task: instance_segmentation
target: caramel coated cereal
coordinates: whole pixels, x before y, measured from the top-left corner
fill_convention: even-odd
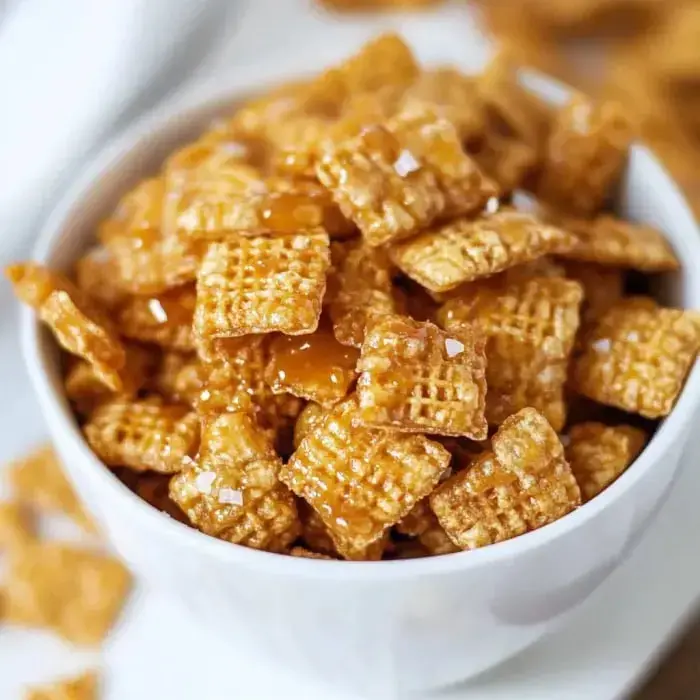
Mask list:
[[[282,463],[269,441],[247,414],[239,412],[223,414],[207,424],[203,432],[200,451],[196,459],[171,480],[170,496],[187,515],[192,524],[205,533],[225,540],[258,549],[282,551],[296,539],[300,529],[294,498],[284,485],[277,480]]]
[[[294,448],[298,448],[305,436],[318,424],[325,414],[324,408],[317,404],[309,402],[300,413],[296,421],[294,431]]]
[[[73,644],[96,646],[103,641],[119,614],[130,586],[130,574],[119,561],[108,556],[54,542],[41,543],[37,542],[13,552],[10,558],[6,586],[6,620],[11,624],[35,628],[48,628]]]
[[[444,448],[420,435],[406,435],[394,431],[363,428],[353,425],[357,412],[356,399],[349,399],[331,410],[303,441],[288,463],[281,470],[280,479],[315,509],[330,532],[341,554],[354,549],[363,548],[381,538],[385,530],[406,515],[417,502],[431,491],[449,463],[450,455]]]
[[[9,501],[4,502],[0,500],[0,552],[22,547],[31,542],[33,535],[33,524],[30,515],[20,503]]]
[[[582,312],[582,321],[592,321],[597,319],[613,305],[623,298],[625,280],[624,271],[618,268],[583,262],[571,261],[565,261],[566,277],[577,281],[582,285],[584,292],[584,302]]]
[[[452,541],[462,549],[473,549],[502,541],[541,527],[562,517],[580,505],[581,497],[578,485],[564,457],[564,449],[555,432],[543,416],[534,409],[527,408],[507,419],[493,438],[493,447],[476,460],[469,469],[460,471],[436,489],[430,498],[430,504],[440,523]]]
[[[95,672],[88,672],[76,678],[59,680],[47,685],[30,688],[25,695],[25,700],[97,700],[98,694],[98,681]]]
[[[650,298],[630,298],[623,300],[607,311],[582,339],[580,355],[576,358],[573,370],[573,386],[580,393],[599,402],[650,418],[660,418],[670,412],[680,392],[700,346],[700,318],[696,312],[657,307]]]
[[[473,323],[487,337],[486,356],[486,379],[488,390],[486,401],[486,416],[490,424],[501,424],[509,415],[526,407],[536,407],[558,431],[563,427],[565,420],[564,386],[567,376],[568,362],[579,325],[579,308],[583,298],[583,291],[579,283],[561,278],[534,278],[506,285],[492,284],[476,285],[473,290],[444,304],[438,314],[438,322],[449,331],[465,322]]]
[[[317,329],[325,286],[325,274],[330,262],[329,240],[327,234],[299,234],[290,236],[241,238],[229,242],[215,243],[209,247],[198,274],[194,330],[199,337],[234,337],[254,333],[277,331],[292,335],[311,333]]]
[[[608,426],[600,423],[590,422],[574,425],[568,433],[568,443],[566,447],[566,457],[581,490],[583,500],[587,501],[593,498],[621,475],[639,455],[647,441],[647,436],[643,430],[628,425]]]
[[[121,283],[119,270],[116,262],[107,248],[103,246],[97,246],[92,248],[76,262],[74,271],[76,284],[80,290],[95,302],[109,310],[115,309],[126,299],[127,291]]]
[[[487,438],[488,430],[485,416],[486,374],[485,339],[468,324],[452,327],[447,333],[431,323],[418,323],[407,317],[387,316],[369,324],[357,369],[362,373],[358,380],[359,422],[370,427],[391,427],[404,432],[423,432],[450,435],[463,435],[478,440]]]
[[[181,405],[166,405],[157,396],[141,400],[133,401],[118,398],[102,405],[92,414],[83,429],[88,442],[97,456],[109,466],[123,466],[139,471],[151,470],[166,474],[180,471],[184,457],[191,456],[197,448],[199,437],[199,420],[195,413]]]
[[[395,245],[391,250],[392,261],[406,274],[432,292],[444,292],[452,290],[464,283],[475,280],[533,260],[549,253],[560,253],[569,249],[575,242],[573,236],[560,228],[544,224],[531,214],[504,209],[493,214],[482,216],[476,219],[459,219],[440,227],[425,232],[409,241]]]

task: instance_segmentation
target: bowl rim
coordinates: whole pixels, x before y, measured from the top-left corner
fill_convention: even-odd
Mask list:
[[[75,471],[89,470],[101,489],[111,490],[125,512],[120,517],[128,517],[143,528],[159,528],[161,537],[172,539],[174,545],[196,548],[199,552],[234,565],[303,578],[338,578],[365,581],[409,578],[477,569],[534,551],[584,525],[612,505],[650,470],[663,461],[664,456],[683,436],[700,403],[700,363],[696,362],[671,413],[662,423],[634,464],[598,496],[566,516],[542,528],[484,548],[415,559],[368,562],[311,559],[274,554],[219,540],[166,516],[132,492],[94,454],[83,437],[65,398],[51,380],[39,322],[31,308],[23,308],[21,314],[21,343],[29,376],[54,439],[75,454]],[[117,136],[86,165],[45,220],[31,256],[38,263],[50,264],[67,220],[74,211],[84,207],[93,190],[116,156],[131,152],[152,134],[176,119],[185,121],[199,112],[225,106],[257,91],[258,87],[301,75],[268,68],[263,80],[251,70],[244,71],[224,85],[205,85],[185,93],[148,112]],[[664,198],[676,213],[679,228],[697,231],[695,220],[677,186],[652,153],[643,145],[635,144],[632,155],[667,189]],[[525,80],[547,99],[556,102],[571,92],[565,86],[543,75],[531,74]],[[678,252],[685,270],[700,269],[700,235],[687,236]],[[700,282],[690,279],[691,308],[700,308]]]

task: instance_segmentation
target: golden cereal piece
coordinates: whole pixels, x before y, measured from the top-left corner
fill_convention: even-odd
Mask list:
[[[125,350],[108,318],[82,293],[68,279],[36,263],[24,263],[9,266],[5,271],[13,285],[15,293],[22,301],[35,309],[39,318],[50,328],[60,345],[68,352],[83,358],[91,364],[104,383],[112,390],[119,391],[124,383],[120,374],[126,363]]]
[[[162,352],[154,371],[149,378],[146,385],[146,390],[162,395],[168,402],[179,403],[190,403],[188,395],[180,395],[181,388],[178,384],[178,377],[185,368],[195,367],[200,364],[198,359],[195,355],[166,350]],[[188,389],[190,385],[188,382],[183,388]]]
[[[98,681],[95,672],[87,672],[75,678],[58,680],[48,685],[45,685],[29,688],[25,694],[25,700],[97,700],[98,696]]]
[[[700,318],[696,312],[657,307],[652,299],[634,297],[623,300],[608,310],[581,340],[580,354],[575,358],[572,381],[575,390],[593,400],[650,418],[660,418],[670,412],[680,392],[700,346]]]
[[[580,322],[579,308],[583,299],[583,290],[578,282],[559,278],[533,278],[513,283],[476,285],[469,295],[465,294],[444,304],[438,313],[438,322],[449,331],[466,322],[474,324],[486,337],[486,380],[488,391],[486,398],[486,416],[489,424],[499,425],[510,415],[527,407],[533,407],[543,413],[557,431],[563,427],[566,415],[564,392],[569,359]]]
[[[412,537],[418,537],[431,527],[435,516],[432,512],[427,498],[420,501],[409,511],[407,515],[396,524],[395,529],[400,534]]]
[[[649,226],[624,221],[608,215],[602,215],[592,220],[562,219],[560,224],[576,236],[576,243],[570,249],[559,252],[562,257],[580,261],[585,261],[613,267],[629,268],[651,273],[678,269],[680,264],[669,244],[661,233]]]
[[[156,344],[164,348],[185,352],[194,351],[192,324],[196,297],[194,285],[186,285],[158,295],[148,296],[132,296],[121,305],[118,315],[119,328],[123,336],[140,342]]]
[[[614,481],[625,471],[641,452],[647,441],[646,433],[641,429],[626,425],[608,426],[601,423],[590,422],[577,424],[570,429],[566,449],[566,457],[580,488],[584,502],[596,496]]]
[[[348,557],[351,547],[356,550],[364,548],[381,538],[385,530],[405,516],[418,501],[430,493],[449,463],[450,455],[444,448],[420,435],[407,435],[389,430],[370,429],[352,425],[357,413],[357,402],[353,397],[334,407],[303,441],[288,463],[281,468],[280,479],[314,508],[328,529],[341,553]]]
[[[158,396],[136,401],[119,398],[102,405],[92,414],[83,428],[86,439],[97,456],[108,466],[123,466],[138,471],[150,470],[166,474],[177,472],[182,468],[183,457],[191,456],[196,450],[199,440],[200,425],[197,415],[184,406],[164,404]]]
[[[9,483],[14,498],[21,503],[38,510],[64,514],[72,519],[87,531],[94,531],[95,527],[91,519],[86,513],[71,484],[65,475],[57,456],[50,446],[44,446],[10,464],[7,474]]]
[[[367,427],[391,427],[403,432],[423,432],[457,436],[462,435],[478,440],[485,439],[489,432],[484,414],[486,394],[486,362],[484,338],[469,325],[455,326],[446,332],[429,322],[420,323],[406,317],[388,316],[373,321],[368,327],[357,368],[360,373],[357,391],[359,404],[358,421]]]
[[[106,247],[99,245],[92,248],[76,262],[74,270],[75,282],[79,289],[101,307],[110,310],[117,308],[126,298],[127,292],[120,282],[120,274],[116,262]]]
[[[312,559],[329,560],[333,560],[333,557],[323,554],[314,552],[305,548],[300,546],[295,546],[290,551],[290,555],[294,557],[308,558]]]
[[[344,256],[334,265],[336,269],[329,279],[329,289],[324,301],[327,305],[336,339],[342,344],[360,348],[364,337],[366,324],[371,317],[394,313],[395,303],[391,279],[391,264],[385,249],[373,249],[366,245],[353,246],[343,248]]]
[[[331,330],[326,328],[321,328],[314,333],[302,336],[278,336],[271,341],[269,350],[270,358],[265,370],[264,379],[275,394],[288,393],[324,405],[332,405],[345,397],[356,377],[355,366],[360,353],[354,348],[341,345],[335,338]]]
[[[419,110],[402,113],[380,125],[366,127],[359,135],[346,140],[339,139],[328,145],[316,169],[319,180],[330,189],[342,212],[358,226],[369,245],[376,246],[409,236],[428,226],[437,219],[478,211],[493,192],[490,184],[485,181],[478,168],[462,150],[457,133],[451,123],[428,110]]]
[[[437,518],[433,515],[431,524],[419,535],[418,540],[425,550],[431,555],[442,555],[455,553],[461,550],[455,545],[449,537]]]
[[[440,523],[454,544],[463,549],[473,549],[505,540],[549,524],[575,509],[581,502],[579,487],[564,457],[564,450],[557,435],[543,416],[534,409],[527,408],[507,419],[493,438],[493,449],[485,452],[468,469],[460,471],[436,489],[430,497],[430,504]]]
[[[314,402],[309,402],[300,413],[296,421],[294,429],[294,448],[297,449],[306,435],[318,424],[325,414],[324,408]]]
[[[352,537],[349,538],[331,531],[329,533],[339,555],[345,559],[351,561],[378,561],[382,559],[383,555],[391,549],[390,534],[390,530],[387,528],[379,538],[368,545],[360,544]]]
[[[34,528],[31,517],[21,503],[10,501],[0,501],[0,553],[4,550],[8,551],[25,546],[32,541],[34,534]]]
[[[592,215],[600,210],[618,182],[625,163],[629,147],[634,137],[634,130],[622,107],[613,102],[592,103],[588,98],[576,97],[558,111],[553,123],[546,149],[542,174],[539,180],[538,191],[543,199],[553,203],[561,210],[582,215]]]
[[[564,265],[567,278],[578,281],[582,285],[584,292],[584,302],[582,310],[582,320],[588,322],[596,320],[613,305],[623,298],[624,294],[625,276],[621,269],[613,267],[608,267],[592,263],[573,261],[565,261]]]
[[[249,334],[278,331],[291,335],[310,333],[317,329],[325,286],[325,275],[330,263],[329,240],[327,234],[298,234],[293,236],[240,238],[231,241],[211,244],[198,273],[194,328],[196,334],[202,338],[217,337],[234,337]]]
[[[282,552],[297,538],[300,528],[294,497],[277,479],[282,463],[266,436],[260,430],[251,416],[241,412],[221,414],[205,425],[198,457],[170,481],[170,495],[197,528],[203,532],[224,540],[254,548]]]
[[[73,644],[96,646],[103,641],[118,616],[128,592],[131,580],[130,574],[121,562],[105,555],[55,542],[36,542],[11,554],[6,582],[6,619],[9,623],[34,628],[48,628]]]
[[[392,261],[407,275],[432,292],[445,292],[455,289],[464,283],[488,276],[530,261],[547,254],[564,252],[576,243],[574,237],[563,229],[545,224],[530,214],[507,209],[503,209],[493,214],[482,216],[476,219],[459,219],[421,234],[409,241],[392,246],[391,253]]]

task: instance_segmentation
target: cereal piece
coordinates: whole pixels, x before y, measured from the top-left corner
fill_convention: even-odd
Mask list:
[[[312,559],[329,560],[333,560],[333,557],[323,554],[314,552],[304,548],[305,547],[297,546],[290,549],[290,555],[294,557],[308,558]]]
[[[294,431],[294,447],[297,449],[306,435],[318,424],[325,414],[325,410],[317,404],[309,402],[300,413],[296,421]]]
[[[322,328],[312,334],[301,336],[277,336],[270,344],[270,359],[265,370],[264,378],[274,393],[278,394],[287,392],[323,405],[334,404],[345,397],[356,376],[355,367],[359,354],[357,349],[339,344],[330,329]]]
[[[499,425],[510,415],[528,406],[536,408],[546,416],[556,430],[561,430],[565,421],[564,385],[567,377],[568,362],[579,325],[579,308],[583,298],[583,290],[578,282],[557,278],[533,278],[513,283],[476,285],[472,292],[448,302],[438,311],[438,322],[449,331],[465,322],[472,323],[487,337],[486,354],[486,380],[488,391],[486,398],[486,416],[489,424]]]
[[[81,645],[97,646],[103,641],[118,616],[130,586],[131,576],[121,562],[105,555],[54,542],[37,542],[14,552],[10,558],[6,586],[6,618],[9,623],[34,628],[48,628],[70,642]]]
[[[152,343],[165,348],[185,352],[194,350],[192,323],[196,296],[194,285],[186,285],[155,296],[132,296],[122,304],[118,314],[120,332],[125,337],[147,343]]]
[[[598,402],[651,418],[660,418],[670,412],[682,388],[700,345],[700,317],[697,312],[657,307],[651,299],[634,297],[622,301],[610,308],[582,338],[580,354],[575,360],[573,370],[573,387],[580,393]]]
[[[430,508],[427,498],[420,501],[413,507],[409,513],[396,524],[395,529],[400,534],[412,537],[418,537],[427,530],[432,525],[434,516]]]
[[[490,184],[485,181],[478,168],[462,150],[456,131],[450,123],[427,110],[402,113],[381,125],[367,127],[355,137],[328,145],[317,167],[317,177],[332,193],[342,212],[356,223],[368,243],[375,246],[410,236],[438,219],[478,211],[493,192]]]
[[[127,293],[120,283],[119,274],[116,262],[108,249],[103,246],[97,246],[92,248],[76,262],[74,270],[76,284],[80,290],[103,308],[111,310],[116,308],[125,300]]]
[[[170,482],[170,496],[187,515],[192,524],[205,533],[231,542],[258,549],[282,551],[299,535],[299,523],[293,495],[277,479],[282,463],[271,444],[249,415],[239,412],[222,414],[205,425],[198,457]]]
[[[590,221],[585,220],[563,219],[560,224],[575,235],[576,243],[570,249],[559,251],[560,256],[574,260],[586,261],[602,265],[634,269],[651,273],[678,269],[680,264],[671,247],[662,234],[651,227],[624,221],[608,215],[602,215]]]
[[[45,446],[14,462],[8,468],[8,479],[14,497],[21,503],[42,511],[62,513],[74,520],[77,524],[89,531],[94,531],[95,527],[92,521],[83,508],[54,451],[50,446]]]
[[[87,672],[76,678],[59,680],[49,685],[45,685],[31,688],[25,693],[25,700],[97,700],[98,694],[98,681],[95,672]]]
[[[147,382],[146,389],[161,395],[170,402],[176,403],[180,402],[189,403],[188,392],[190,384],[186,383],[181,387],[178,382],[182,372],[187,368],[197,367],[200,363],[196,356],[191,354],[185,354],[174,351],[164,351],[161,355],[156,369]],[[179,393],[184,388],[185,394]]]
[[[361,373],[358,380],[359,422],[368,427],[391,427],[404,432],[424,432],[451,435],[463,435],[478,440],[487,438],[488,426],[484,415],[486,391],[486,358],[484,353],[485,339],[468,325],[456,326],[446,333],[431,323],[420,323],[406,317],[388,316],[373,321],[368,327],[357,368]]]
[[[619,477],[625,471],[641,452],[647,440],[645,431],[628,425],[608,426],[601,423],[590,422],[575,425],[569,430],[566,457],[580,488],[584,502],[593,498]]]
[[[182,468],[182,460],[196,451],[199,439],[199,420],[196,414],[184,406],[163,404],[159,397],[152,397],[143,400],[133,401],[118,398],[99,407],[92,415],[83,428],[86,439],[97,456],[109,466],[123,466],[139,471],[150,470],[166,474],[177,472]]]
[[[17,548],[24,546],[33,539],[33,524],[29,515],[25,508],[20,503],[9,501],[4,502],[0,500],[0,552]]]
[[[584,292],[584,304],[582,314],[582,320],[588,322],[596,320],[606,311],[623,297],[625,280],[623,271],[617,268],[582,262],[572,261],[565,261],[566,277],[577,281],[582,285]]]
[[[390,530],[386,529],[380,537],[368,545],[359,545],[353,537],[349,538],[336,532],[329,531],[331,537],[337,550],[338,554],[347,560],[354,561],[377,561],[381,560],[384,554],[390,547]]]
[[[310,550],[332,556],[337,556],[337,550],[328,530],[320,516],[313,508],[302,499],[297,499],[297,505],[302,528],[302,532],[301,537],[306,547]]]
[[[419,535],[418,540],[420,543],[430,555],[442,555],[455,553],[461,550],[453,543],[436,517],[433,515],[431,522],[427,528]]]
[[[469,469],[460,471],[436,489],[430,497],[430,505],[451,540],[462,549],[473,549],[505,540],[546,525],[565,515],[580,505],[581,500],[579,488],[564,457],[564,449],[554,431],[543,416],[534,409],[527,408],[507,419],[493,438],[493,447],[478,458]]]
[[[335,289],[330,290],[325,299],[333,325],[333,329],[336,339],[342,344],[360,348],[364,337],[366,324],[371,317],[393,313],[395,309],[395,301],[392,288],[390,261],[384,249],[373,249],[365,245],[352,247],[338,264],[336,274],[331,277]]]
[[[563,229],[545,224],[530,214],[507,209],[503,209],[495,213],[474,219],[459,219],[421,234],[409,241],[392,246],[391,253],[392,261],[406,274],[432,292],[445,292],[456,288],[463,283],[494,274],[553,252],[560,253],[569,249],[575,242],[574,237]]]
[[[450,455],[444,448],[420,435],[407,435],[389,430],[369,429],[352,425],[357,411],[357,400],[351,398],[333,408],[313,431],[305,437],[298,449],[280,472],[280,479],[317,511],[341,552],[347,556],[350,548],[361,549],[380,539],[385,530],[403,518],[419,500],[430,493],[449,463]]]
[[[593,104],[587,98],[577,97],[557,112],[547,144],[542,174],[539,181],[538,190],[542,198],[556,205],[561,210],[582,215],[592,215],[603,207],[606,197],[611,194],[619,179],[626,160],[628,149],[634,137],[634,131],[621,106],[612,102]]]
[[[104,383],[114,391],[120,391],[123,383],[120,374],[126,363],[125,350],[110,322],[98,308],[65,277],[33,262],[9,266],[5,271],[13,285],[15,293],[22,301],[36,309],[39,318],[51,329],[60,345],[68,352],[83,358],[91,364]]]
[[[244,238],[210,245],[198,274],[194,329],[198,337],[234,337],[248,334],[278,331],[292,335],[311,333],[317,329],[325,286],[325,274],[330,262],[329,240],[327,234],[299,234],[293,236]]]

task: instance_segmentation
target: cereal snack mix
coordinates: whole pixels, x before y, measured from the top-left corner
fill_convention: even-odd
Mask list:
[[[288,464],[283,466],[280,479],[315,509],[328,529],[341,555],[350,550],[365,547],[381,538],[385,530],[406,515],[417,502],[432,490],[449,463],[450,455],[442,446],[420,435],[406,435],[390,430],[371,429],[353,425],[357,415],[357,401],[352,397],[331,410],[319,424],[306,436]]]
[[[449,435],[462,435],[477,440],[487,438],[488,430],[485,416],[486,376],[485,339],[476,329],[466,324],[443,331],[430,322],[419,323],[403,316],[386,316],[373,321],[368,327],[358,364],[359,376],[357,394],[359,403],[358,422],[369,427],[394,428],[403,432],[422,432]]]
[[[59,680],[47,685],[40,686],[30,688],[25,695],[25,700],[97,700],[98,696],[98,681],[95,672],[88,672],[76,678]]]
[[[170,496],[186,514],[193,525],[204,532],[224,540],[254,548],[280,552],[285,550],[298,536],[300,529],[296,506],[292,494],[278,479],[282,463],[266,436],[256,425],[254,419],[244,412],[223,413],[204,427],[199,454],[170,482]]]
[[[475,280],[536,259],[549,253],[562,253],[574,244],[574,237],[562,229],[547,225],[527,213],[505,209],[474,219],[459,219],[447,224],[425,232],[407,242],[392,247],[391,256],[393,261],[403,272],[432,292],[444,292],[454,289],[464,283]]]
[[[10,557],[6,585],[5,617],[9,623],[28,627],[49,629],[68,641],[78,645],[97,646],[103,641],[118,616],[128,592],[131,578],[129,573],[120,562],[105,555],[55,542],[37,543],[14,551]]]
[[[430,498],[430,504],[440,523],[453,543],[462,549],[473,549],[502,541],[541,527],[562,517],[581,504],[581,495],[575,479],[564,457],[564,449],[557,435],[543,416],[534,409],[524,409],[506,420],[492,439],[492,448],[477,458],[470,468],[459,472],[437,488]]]
[[[700,317],[697,312],[658,307],[650,298],[625,298],[607,311],[582,339],[580,353],[575,359],[573,370],[573,386],[578,392],[596,401],[653,419],[669,415],[700,346]]]
[[[591,422],[574,425],[568,433],[568,442],[565,452],[573,473],[580,487],[583,500],[587,501],[594,497],[620,476],[636,458],[642,450],[647,440],[647,436],[643,430],[628,425],[608,426],[600,423]]]

